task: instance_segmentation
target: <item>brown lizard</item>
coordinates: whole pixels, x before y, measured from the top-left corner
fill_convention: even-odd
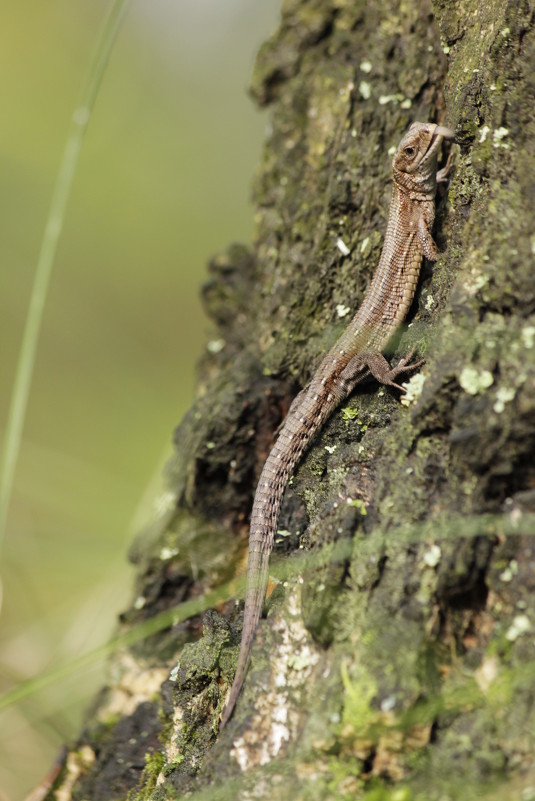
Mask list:
[[[274,445],[263,468],[257,488],[251,518],[244,618],[238,665],[228,701],[222,716],[221,728],[225,726],[232,714],[246,675],[254,635],[265,597],[268,581],[269,557],[273,547],[283,495],[290,476],[310,442],[336,407],[351,393],[355,386],[370,374],[380,383],[403,390],[396,381],[399,374],[416,369],[424,360],[411,363],[412,352],[392,368],[381,353],[406,316],[414,296],[423,256],[432,261],[438,258],[439,253],[431,233],[434,220],[436,184],[446,177],[448,165],[437,173],[437,158],[443,138],[453,139],[454,134],[449,129],[430,123],[413,123],[401,142],[392,161],[393,189],[386,233],[379,264],[359,309],[342,335],[324,358],[309,384],[293,401]]]

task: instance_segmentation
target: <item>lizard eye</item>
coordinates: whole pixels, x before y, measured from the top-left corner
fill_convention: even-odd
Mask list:
[[[412,146],[407,146],[404,150],[405,154],[410,158],[412,158],[414,156],[415,152],[415,148]]]

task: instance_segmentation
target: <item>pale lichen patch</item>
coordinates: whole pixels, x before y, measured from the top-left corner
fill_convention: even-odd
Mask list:
[[[487,370],[478,370],[471,366],[467,366],[462,369],[459,378],[459,382],[461,387],[467,394],[474,395],[480,394],[492,385],[494,381],[492,374]]]
[[[301,617],[300,594],[298,585],[288,592],[285,614],[278,616],[274,625],[279,637],[276,653],[271,660],[271,674],[269,680],[269,689],[260,696],[257,702],[257,712],[252,719],[247,730],[235,740],[231,752],[243,772],[270,762],[278,756],[284,748],[286,743],[293,740],[299,724],[299,717],[298,707],[293,705],[299,703],[299,697],[306,688],[312,671],[318,660],[318,655]],[[288,690],[293,691],[289,699]]]
[[[493,136],[493,148],[502,148],[507,149],[509,148],[509,144],[503,141],[509,134],[509,130],[504,127],[499,127],[494,131]]]
[[[437,544],[433,544],[425,551],[422,558],[425,565],[434,568],[439,564],[441,556],[441,548]]]
[[[499,668],[499,661],[495,654],[483,659],[480,666],[474,673],[474,677],[479,687],[483,692],[487,692],[492,684],[498,676]]]
[[[496,398],[493,408],[497,414],[501,414],[505,410],[506,404],[510,402],[514,399],[515,395],[515,389],[510,387],[501,387],[497,389]]]
[[[401,397],[400,401],[402,405],[407,407],[416,402],[421,395],[425,382],[425,375],[418,373],[413,375],[409,381],[402,384],[402,387],[406,390],[404,395]]]
[[[88,745],[84,745],[80,749],[70,752],[67,757],[65,777],[62,782],[61,786],[56,789],[54,793],[56,801],[71,801],[74,787],[77,781],[82,774],[87,772],[90,767],[94,764],[96,756],[94,750]]]
[[[351,309],[349,306],[346,306],[342,304],[338,304],[336,307],[337,317],[342,318],[346,316],[350,313]]]
[[[515,616],[505,635],[507,640],[511,642],[516,641],[519,637],[528,632],[532,629],[532,624],[528,616],[524,614]]]
[[[338,249],[342,254],[342,255],[346,256],[350,254],[350,250],[345,243],[341,238],[337,238],[336,245]]]
[[[125,652],[122,658],[120,666],[116,665],[116,670],[120,674],[110,690],[105,704],[99,708],[98,719],[104,722],[117,715],[124,717],[131,715],[141,703],[152,700],[158,693],[162,684],[168,677],[168,669],[164,667],[150,668],[144,669],[130,654]]]
[[[363,80],[359,84],[359,92],[363,99],[368,100],[371,96],[371,86],[369,82]]]
[[[524,326],[521,330],[520,334],[523,345],[526,349],[532,349],[535,344],[535,326]]]
[[[166,739],[164,750],[167,765],[175,762],[180,758],[179,735],[182,731],[183,719],[183,711],[181,707],[176,705],[173,712],[172,725],[170,735]],[[165,769],[162,769],[156,780],[156,784],[160,785],[165,782],[166,774]]]

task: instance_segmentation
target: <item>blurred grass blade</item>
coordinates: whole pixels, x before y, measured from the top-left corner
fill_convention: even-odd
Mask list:
[[[23,681],[0,697],[0,711],[36,693],[57,681],[89,666],[122,648],[127,648],[161,631],[202,613],[234,597],[242,597],[245,586],[245,576],[232,580],[207,593],[190,599],[170,609],[163,611],[119,634],[104,644],[48,671]],[[519,520],[507,515],[491,515],[451,517],[447,516],[420,524],[413,524],[397,528],[395,534],[396,548],[429,542],[442,543],[471,540],[481,537],[523,535],[532,536],[535,529],[535,514],[525,513]],[[384,537],[388,541],[392,536],[392,531],[379,531],[372,542],[367,539],[361,541],[350,539],[328,544],[305,555],[301,552],[272,563],[270,572],[280,583],[309,571],[350,559],[362,562],[367,559],[370,546],[376,551]]]
[[[244,589],[239,583],[231,582],[213,591],[184,602],[177,606],[159,613],[153,617],[114,637],[108,642],[61,665],[22,682],[0,697],[0,712],[12,705],[36,693],[50,685],[74,673],[92,665],[120,649],[130,647],[161,631],[201,613],[232,597],[237,588]]]
[[[35,273],[34,281],[11,399],[6,429],[0,477],[0,551],[4,538],[8,512],[32,377],[41,322],[52,268],[65,216],[68,201],[82,143],[111,51],[129,0],[114,0],[99,35],[86,82],[81,93],[80,100],[73,114],[61,165],[58,173]]]

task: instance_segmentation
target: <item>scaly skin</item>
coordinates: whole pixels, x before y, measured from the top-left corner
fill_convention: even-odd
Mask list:
[[[436,185],[445,175],[445,171],[437,172],[437,157],[443,138],[453,138],[453,131],[430,123],[414,123],[402,140],[392,162],[393,182],[392,199],[385,238],[379,264],[361,305],[346,330],[322,361],[310,383],[294,400],[262,471],[256,492],[251,518],[244,618],[241,645],[237,668],[230,695],[221,720],[221,728],[225,726],[232,714],[246,675],[254,634],[262,609],[268,582],[269,559],[273,546],[283,495],[289,478],[308,445],[333,411],[365,377],[371,374],[381,383],[402,389],[395,380],[399,374],[417,368],[423,361],[410,364],[411,354],[392,369],[381,352],[405,318],[412,302],[419,276],[423,256],[434,262],[439,255],[431,234],[434,220]]]

